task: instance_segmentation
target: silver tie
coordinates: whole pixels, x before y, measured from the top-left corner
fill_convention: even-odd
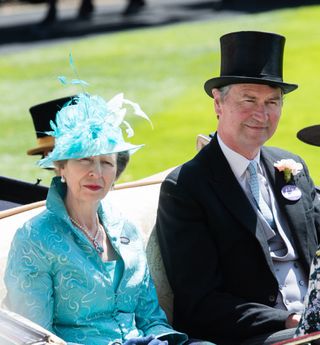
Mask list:
[[[270,208],[262,196],[259,185],[259,182],[257,172],[257,162],[255,161],[251,161],[248,166],[248,170],[250,175],[249,180],[249,185],[253,196],[255,201],[258,208],[261,212],[263,216],[266,220],[270,226],[270,227],[274,229],[276,228],[274,218],[272,212]]]

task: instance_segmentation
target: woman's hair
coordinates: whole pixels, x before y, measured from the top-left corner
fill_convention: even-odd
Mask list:
[[[66,165],[67,160],[60,160],[53,162],[54,168],[56,175],[59,175],[59,170],[64,167],[65,163]]]
[[[116,180],[117,180],[125,169],[129,161],[130,157],[130,155],[128,151],[122,151],[124,152],[120,152],[116,153],[117,158],[116,159],[117,165],[116,176]],[[61,161],[56,161],[54,162],[55,170],[56,174],[59,175],[59,170],[64,167],[64,166],[67,161],[68,160],[59,160]]]
[[[125,151],[117,153],[117,163],[116,180],[117,180],[125,169],[129,161],[130,157],[129,153],[128,151]]]

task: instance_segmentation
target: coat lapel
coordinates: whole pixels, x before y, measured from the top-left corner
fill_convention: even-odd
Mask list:
[[[129,267],[131,267],[136,255],[139,255],[139,250],[143,250],[142,238],[139,239],[134,226],[129,224],[127,220],[117,206],[113,206],[112,198],[108,199],[108,195],[102,202],[104,206],[99,208],[99,216],[103,223],[105,230],[110,241],[112,246],[122,259],[124,263],[125,270]],[[133,252],[135,253],[133,256]]]
[[[211,183],[215,191],[226,208],[233,214],[243,227],[252,233],[259,241],[267,259],[269,261],[270,256],[266,237],[257,216],[256,212],[253,208],[249,200],[233,173],[218,143],[216,135],[208,145],[206,154],[211,157],[206,157],[206,161],[208,162],[211,172]]]
[[[123,247],[121,243],[122,239],[122,234],[124,226],[124,220],[120,212],[116,208],[112,206],[112,203],[107,196],[103,201],[103,207],[99,207],[99,215],[103,223],[105,230],[110,241],[112,245],[118,254],[125,260],[125,251],[122,251]]]
[[[281,212],[281,215],[287,218],[288,224],[295,243],[295,246],[299,253],[303,255],[309,262],[308,241],[308,236],[304,218],[305,209],[303,208],[302,198],[296,201],[291,201],[283,197],[281,190],[286,184],[284,179],[283,172],[279,172],[274,166],[275,162],[281,159],[285,159],[288,157],[277,157],[269,148],[262,148],[261,153],[261,161],[265,169],[269,183],[273,191],[276,201]],[[294,179],[294,183],[298,186],[299,182],[298,181],[304,173],[303,171]]]

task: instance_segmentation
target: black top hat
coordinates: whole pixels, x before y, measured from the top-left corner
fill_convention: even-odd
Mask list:
[[[308,144],[314,145],[316,146],[320,146],[320,125],[315,125],[311,126],[301,129],[297,134],[298,139]]]
[[[62,98],[53,100],[33,106],[29,110],[31,114],[36,133],[38,145],[36,148],[30,149],[27,152],[28,155],[44,154],[44,153],[53,149],[54,145],[54,138],[45,133],[52,130],[50,126],[50,121],[53,120],[54,121],[56,117],[56,113],[68,102],[72,101],[73,96],[72,96]]]
[[[284,93],[288,93],[299,87],[295,84],[284,83],[282,77],[283,54],[285,41],[284,37],[278,34],[252,31],[242,31],[240,32],[235,32],[224,35],[220,38],[221,52],[221,68],[220,77],[212,78],[205,82],[204,87],[207,94],[212,97],[212,89],[232,84],[245,83],[263,84],[281,87]]]

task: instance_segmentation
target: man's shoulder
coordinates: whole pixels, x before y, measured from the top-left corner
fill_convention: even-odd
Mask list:
[[[276,160],[287,159],[291,158],[292,159],[296,159],[301,160],[301,157],[296,154],[293,153],[284,149],[277,147],[267,146],[263,146],[262,151],[262,153],[266,153],[271,156]]]
[[[201,172],[203,168],[202,162],[198,159],[198,155],[195,156],[195,157],[188,161],[182,164],[177,167],[166,176],[165,181],[173,181],[177,182],[179,179],[179,181],[183,181],[195,178],[197,176],[202,174]]]

